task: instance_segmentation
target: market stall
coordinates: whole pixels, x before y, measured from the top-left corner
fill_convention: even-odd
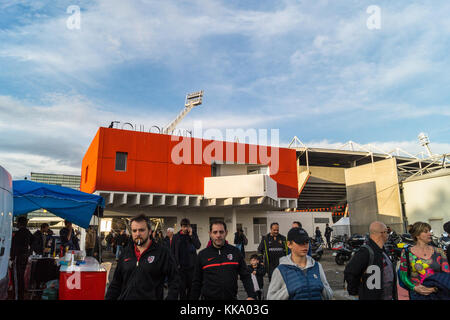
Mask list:
[[[106,272],[93,257],[86,257],[84,251],[67,252],[62,256],[48,254],[44,256],[30,256],[27,277],[30,292],[41,291],[43,282],[59,278],[59,287],[60,299],[72,299],[76,300],[89,299],[103,299],[106,285]],[[104,206],[104,199],[99,196],[82,192],[69,188],[53,185],[44,184],[26,180],[13,181],[13,197],[14,205],[13,216],[19,216],[38,209],[44,209],[51,213],[86,229],[89,227],[93,214],[101,218]],[[71,280],[75,280],[75,287],[71,285]]]

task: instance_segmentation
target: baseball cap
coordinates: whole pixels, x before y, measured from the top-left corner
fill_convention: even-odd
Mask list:
[[[302,244],[310,242],[309,241],[309,237],[307,232],[302,228],[295,227],[295,228],[290,229],[289,233],[288,231],[287,240],[289,241],[293,241],[298,244]]]

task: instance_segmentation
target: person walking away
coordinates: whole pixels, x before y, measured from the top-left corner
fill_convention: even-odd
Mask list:
[[[422,222],[415,222],[410,231],[412,237],[415,245],[402,249],[399,274],[400,281],[409,289],[410,300],[425,300],[437,292],[437,286],[427,286],[428,279],[435,277],[444,278],[438,274],[443,273],[450,273],[447,257],[442,248],[436,248],[430,245],[432,240],[431,227],[428,223]]]
[[[94,251],[96,239],[96,233],[93,227],[91,226],[89,226],[88,230],[87,230],[85,242],[86,256],[94,256]]]
[[[79,243],[79,241],[74,230],[71,222],[65,219],[64,224],[65,222],[65,227],[60,230],[61,247],[62,245],[63,249],[62,255],[63,254],[64,255],[67,250],[80,250]]]
[[[240,227],[234,235],[234,243],[236,247],[240,250],[244,258],[245,258],[245,247],[248,243],[248,240],[243,231]]]
[[[105,298],[107,300],[163,300],[163,283],[166,276],[168,280],[168,292],[166,300],[176,300],[178,295],[178,289],[179,277],[174,259],[168,248],[154,242],[151,238],[151,223],[145,215],[140,215],[131,219],[131,225],[132,241],[129,241],[120,257],[111,283],[108,288]]]
[[[384,245],[388,238],[388,232],[384,223],[376,221],[370,224],[369,229],[369,239],[355,254],[346,266],[344,272],[344,280],[347,284],[347,290],[350,296],[359,296],[359,300],[398,300],[397,289],[397,277],[394,266],[384,250]]]
[[[169,248],[172,253],[174,253],[173,248],[173,244],[174,228],[168,228],[166,232],[166,237],[164,239],[164,245],[168,248]]]
[[[40,229],[36,231],[33,235],[32,244],[32,251],[37,255],[42,255],[50,253],[50,249],[48,246],[48,234],[49,226],[47,223],[43,223],[42,225],[41,223]]]
[[[192,288],[190,298],[197,301],[200,297],[204,300],[237,300],[238,285],[237,281],[239,276],[244,286],[244,288],[248,296],[247,300],[254,300],[256,296],[250,274],[245,263],[244,258],[239,249],[231,245],[225,243],[225,239],[227,235],[227,227],[224,221],[217,220],[211,223],[209,235],[212,243],[212,245],[200,251],[197,260]]]
[[[31,233],[27,228],[28,219],[24,216],[20,216],[17,220],[18,231],[16,231],[12,238],[10,256],[11,261],[12,259],[14,270],[13,276],[14,278],[14,283],[18,283],[14,286],[15,300],[24,300],[25,286],[25,282],[24,278],[29,256],[30,256],[33,239],[33,235]]]
[[[257,249],[260,255],[262,255],[264,260],[266,270],[270,281],[273,272],[279,264],[279,259],[284,256],[288,255],[288,248],[285,236],[279,234],[279,225],[276,221],[270,225],[270,233],[262,237],[262,239]]]
[[[333,295],[331,288],[328,283],[323,269],[320,263],[316,261],[311,257],[307,255],[309,244],[309,237],[306,231],[301,228],[292,228],[288,233],[288,245],[291,251],[289,255],[281,258],[279,266],[274,270],[268,290],[267,299],[270,300],[331,300]]]
[[[180,276],[179,296],[180,300],[185,300],[189,299],[190,293],[192,288],[192,284],[195,268],[195,264],[197,257],[197,249],[199,249],[201,245],[200,241],[196,233],[192,229],[189,219],[185,218],[180,221],[181,229],[173,238],[174,254],[177,268]]]
[[[255,293],[256,293],[257,299],[261,301],[263,292],[264,282],[265,269],[263,264],[261,264],[258,258],[258,254],[253,254],[250,258],[250,265],[247,266],[248,270],[251,274],[253,284]]]
[[[331,249],[331,235],[333,231],[333,230],[330,226],[329,228],[329,224],[326,224],[325,233],[324,233],[326,240],[328,249]]]
[[[106,241],[106,251],[110,252],[112,250],[113,234],[112,232],[109,232],[105,239]]]
[[[127,244],[128,240],[128,236],[126,235],[125,230],[120,230],[120,232],[118,236],[117,237],[117,242],[116,257],[116,261],[118,261],[123,249]]]
[[[315,234],[315,240],[320,243],[322,243],[322,235],[320,230],[319,227],[316,227]]]

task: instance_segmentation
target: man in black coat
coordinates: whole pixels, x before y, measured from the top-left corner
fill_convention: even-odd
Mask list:
[[[288,255],[288,249],[287,244],[286,237],[280,234],[279,233],[279,225],[277,222],[273,222],[270,227],[271,232],[263,237],[257,249],[259,254],[263,257],[264,261],[265,268],[268,274],[269,280],[270,281],[273,272],[279,264],[279,259],[284,256]]]
[[[236,300],[238,289],[238,277],[241,279],[248,296],[247,300],[254,300],[256,296],[252,282],[251,275],[248,270],[243,257],[239,249],[226,243],[227,230],[226,225],[223,221],[213,221],[210,225],[210,233],[211,245],[199,252],[198,258],[196,263],[194,279],[190,298],[197,301],[200,297],[204,300]]]
[[[48,245],[49,236],[48,234],[49,226],[47,223],[43,223],[42,225],[41,223],[40,229],[36,231],[33,235],[32,249],[36,255],[43,255],[49,253],[51,248]]]
[[[26,268],[28,263],[28,259],[31,253],[31,248],[33,240],[33,236],[27,228],[28,219],[24,216],[20,216],[17,220],[17,226],[19,230],[15,232],[12,238],[11,246],[10,259],[13,261],[15,270],[14,274],[16,275],[17,283],[17,289],[15,292],[16,299],[20,300],[24,300],[25,284],[24,277]]]
[[[359,295],[359,300],[397,300],[397,277],[394,266],[384,251],[383,247],[388,238],[388,232],[384,223],[376,221],[369,226],[369,239],[367,243],[368,247],[362,246],[355,254],[346,266],[344,273],[344,279],[347,283],[347,290],[350,295]]]
[[[178,290],[179,278],[174,259],[168,248],[154,241],[150,238],[151,232],[151,226],[147,217],[141,215],[131,219],[131,227],[132,239],[124,249],[120,257],[111,284],[109,285],[105,300],[163,300],[163,284],[166,277],[168,281],[168,287],[167,300],[176,300],[178,295]]]
[[[193,231],[189,220],[185,218],[180,221],[181,228],[180,232],[174,235],[172,242],[173,247],[172,248],[181,281],[179,291],[179,296],[180,300],[186,300],[189,298],[191,290],[197,256],[196,250],[200,248],[201,244],[197,234]]]

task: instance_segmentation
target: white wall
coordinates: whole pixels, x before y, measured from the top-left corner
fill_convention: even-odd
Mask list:
[[[440,236],[443,231],[442,224],[450,220],[450,169],[446,170],[447,175],[437,176],[431,175],[423,176],[417,180],[407,181],[403,183],[404,192],[405,208],[406,215],[408,219],[408,223],[411,224],[418,221],[426,222],[431,224],[435,235]],[[430,178],[423,179],[423,177],[428,177]]]

